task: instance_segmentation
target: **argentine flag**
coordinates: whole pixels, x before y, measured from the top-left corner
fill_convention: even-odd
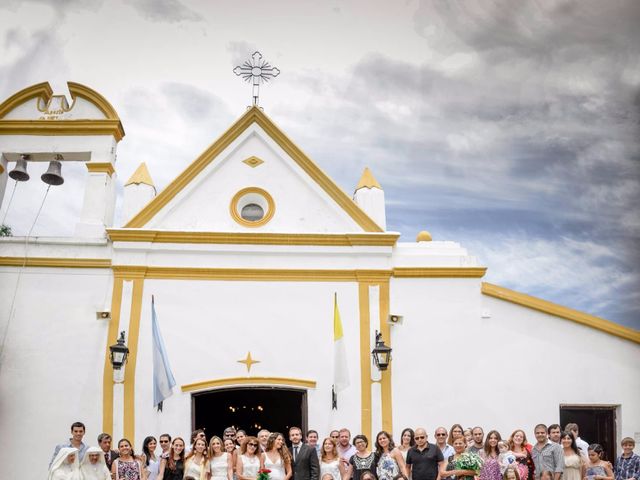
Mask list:
[[[153,396],[154,406],[157,406],[160,412],[162,409],[162,402],[167,398],[173,394],[172,389],[176,383],[170,367],[165,347],[160,331],[155,310],[154,298],[152,295],[152,332],[153,372]]]

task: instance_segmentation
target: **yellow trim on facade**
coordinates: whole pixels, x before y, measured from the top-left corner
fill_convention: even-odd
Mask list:
[[[599,317],[595,316],[548,301],[489,283],[483,282],[481,289],[483,294],[509,302],[523,306],[548,314],[569,320],[639,344],[640,344],[640,331],[617,324]]]
[[[217,244],[285,245],[332,246],[394,246],[400,235],[393,233],[349,233],[345,234],[299,233],[230,232],[202,232],[168,231],[133,229],[106,229],[111,241],[132,242],[175,243]]]
[[[87,162],[86,164],[87,170],[91,173],[106,173],[111,178],[115,171],[114,165],[110,162]]]
[[[360,282],[358,286],[358,290],[360,329],[360,352],[361,418],[361,425],[360,430],[366,437],[371,439],[372,419],[372,397],[371,382],[370,325],[369,290],[369,284]]]
[[[22,267],[23,265],[27,267],[60,268],[111,268],[111,259],[78,258],[66,258],[44,257],[30,257],[26,259],[26,265],[24,257],[0,257],[0,266]]]
[[[335,201],[339,204],[351,218],[367,232],[382,232],[381,228],[348,196],[307,156],[257,107],[252,107],[162,191],[124,226],[128,228],[139,228],[144,226],[203,170],[229,145],[255,122]]]
[[[209,380],[188,384],[181,386],[182,392],[187,392],[212,389],[223,387],[241,385],[252,385],[256,386],[263,385],[277,385],[285,387],[316,388],[316,381],[281,377],[234,377],[232,378],[225,378]]]
[[[381,396],[382,430],[389,432],[393,432],[392,395],[392,375],[393,361],[391,361],[386,371],[381,372]],[[387,320],[390,308],[390,293],[389,282],[380,283],[379,308],[379,329],[387,346],[391,347],[391,333],[390,326]]]
[[[130,178],[127,181],[124,186],[127,186],[131,184],[145,184],[151,186],[155,189],[155,185],[150,175],[149,171],[145,162],[142,162],[137,168]]]
[[[240,225],[253,228],[267,224],[271,220],[275,213],[275,203],[271,195],[266,191],[258,187],[248,187],[242,189],[235,194],[232,199],[229,207],[232,218]],[[251,193],[261,196],[266,200],[268,208],[264,215],[260,220],[254,221],[249,221],[244,219],[239,211],[238,204],[242,197]]]
[[[119,142],[124,136],[124,131],[119,120],[103,119],[96,120],[0,120],[0,135],[19,135],[42,136],[85,136],[112,135]]]
[[[127,344],[129,351],[128,359],[125,368],[124,393],[124,412],[123,427],[124,437],[129,439],[135,445],[135,379],[139,336],[144,282],[144,279],[137,278],[133,280],[133,290]]]
[[[116,111],[110,103],[100,94],[94,90],[84,85],[74,82],[67,82],[67,85],[72,98],[79,97],[88,101],[97,107],[108,119],[121,121]],[[124,137],[124,131],[122,133]]]
[[[123,287],[124,280],[121,278],[114,277],[111,307],[111,317],[109,324],[106,342],[104,366],[103,369],[103,432],[112,432],[114,423],[114,392],[113,371],[110,359],[110,346],[116,343],[118,334],[122,301]]]
[[[17,92],[0,104],[0,120],[8,113],[33,98],[38,98],[42,99],[47,103],[53,94],[53,91],[48,82],[44,82],[30,86]]]
[[[5,172],[5,169],[3,165],[1,163],[0,165],[0,175]]]
[[[393,270],[393,276],[397,278],[438,278],[442,277],[449,278],[458,277],[481,278],[486,274],[487,267],[395,267]]]
[[[392,271],[380,270],[347,270],[315,269],[256,269],[177,267],[151,267],[128,265],[115,265],[111,267],[116,275],[131,278],[135,275],[139,278],[159,279],[210,280],[266,281],[297,281],[320,282],[343,282],[362,281],[362,279],[388,279]]]
[[[375,178],[370,170],[367,166],[364,170],[362,175],[356,187],[356,191],[362,188],[377,188],[382,190],[381,186]]]

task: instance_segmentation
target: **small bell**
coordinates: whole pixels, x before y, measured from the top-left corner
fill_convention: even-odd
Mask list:
[[[61,185],[65,182],[61,174],[61,162],[56,160],[50,161],[48,169],[45,173],[41,175],[41,179],[45,184],[56,186]]]
[[[14,169],[9,172],[9,177],[16,181],[23,182],[28,181],[30,177],[27,171],[27,162],[31,156],[23,154],[20,159],[16,161],[16,165]]]

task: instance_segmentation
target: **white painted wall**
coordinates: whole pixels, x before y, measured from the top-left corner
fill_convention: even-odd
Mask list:
[[[640,413],[636,401],[640,388],[640,377],[637,372],[640,356],[638,345],[594,329],[481,294],[479,279],[393,279],[391,289],[391,311],[404,316],[404,325],[392,326],[394,414],[394,432],[397,438],[404,427],[425,426],[431,438],[438,425],[448,428],[456,422],[465,426],[482,425],[486,431],[496,428],[503,436],[520,427],[531,437],[536,423],[558,423],[560,404],[623,404],[619,439],[640,430]],[[481,318],[481,311],[490,311],[491,318]],[[419,409],[406,407],[420,404]]]
[[[252,367],[250,376],[284,377],[317,381],[317,388],[308,390],[309,426],[324,431],[335,425],[350,425],[355,431],[360,428],[359,328],[358,289],[356,283],[269,282],[147,280],[145,284],[137,373],[136,430],[141,438],[147,432],[171,431],[188,437],[191,430],[191,394],[181,392],[178,386],[206,380],[248,376],[245,365],[238,362],[250,351],[253,358],[261,362]],[[151,320],[151,294],[155,295],[156,307],[164,339],[178,387],[175,394],[164,403],[164,410],[160,415],[153,410],[152,383]],[[330,410],[330,396],[333,379],[333,292],[337,292],[345,339],[348,343],[347,354],[351,380],[349,388],[340,394],[340,408],[336,413]]]
[[[55,445],[69,439],[70,425],[75,421],[83,421],[87,426],[87,441],[94,444],[102,426],[102,374],[106,342],[107,322],[96,320],[96,313],[110,298],[113,281],[110,270],[57,269],[29,268],[22,273],[16,298],[15,315],[10,322],[0,368],[0,460],[4,465],[3,478],[46,479],[48,465]],[[19,269],[1,267],[0,272],[0,331],[5,333]],[[30,465],[28,478],[24,476],[24,464]]]

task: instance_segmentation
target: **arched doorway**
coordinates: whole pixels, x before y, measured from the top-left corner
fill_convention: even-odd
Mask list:
[[[231,426],[245,430],[248,435],[255,435],[260,429],[265,428],[272,432],[282,432],[288,440],[288,429],[293,426],[300,426],[304,432],[307,427],[307,390],[262,386],[260,387],[236,387],[196,393],[192,395],[192,429],[204,428],[208,439],[214,435],[222,436],[222,432],[226,427]]]

